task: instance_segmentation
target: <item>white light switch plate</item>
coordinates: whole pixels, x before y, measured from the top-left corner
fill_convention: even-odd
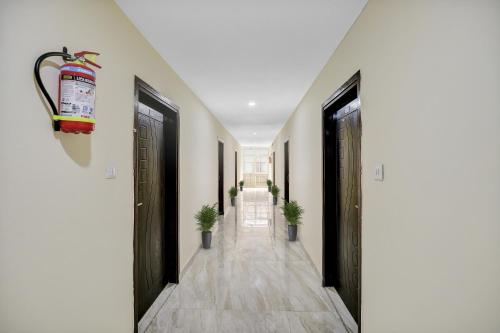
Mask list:
[[[114,167],[106,167],[105,172],[105,179],[115,179],[116,177],[116,168]]]
[[[384,165],[381,163],[379,163],[375,165],[374,172],[374,179],[378,181],[383,181],[384,179]]]

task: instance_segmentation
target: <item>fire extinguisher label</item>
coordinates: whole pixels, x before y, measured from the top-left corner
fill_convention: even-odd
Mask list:
[[[93,119],[94,117],[95,93],[95,83],[91,80],[80,76],[64,74],[61,79],[61,105],[60,110],[62,116],[79,117]]]

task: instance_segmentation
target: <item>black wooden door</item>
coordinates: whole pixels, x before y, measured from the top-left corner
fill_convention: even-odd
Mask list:
[[[284,198],[286,202],[289,202],[289,141],[286,141],[284,145]]]
[[[138,315],[140,319],[165,286],[165,233],[164,204],[165,148],[163,118],[161,113],[141,104],[139,108],[137,145],[138,159],[138,236],[138,282],[139,294]]]
[[[220,215],[224,215],[224,143],[220,141],[218,143],[218,193],[219,213]]]
[[[237,153],[235,150],[235,166],[234,183],[234,187],[236,187],[237,188],[238,186],[237,181],[238,183],[237,176],[237,164],[238,156],[237,158]]]
[[[359,315],[360,279],[360,226],[360,199],[359,195],[360,183],[360,150],[361,146],[360,111],[356,110],[338,118],[336,122],[336,132],[338,152],[338,187],[338,242],[338,283],[337,290],[345,304],[356,321]]]

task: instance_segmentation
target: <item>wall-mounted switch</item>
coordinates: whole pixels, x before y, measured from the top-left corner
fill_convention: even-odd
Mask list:
[[[374,174],[374,179],[378,181],[383,181],[384,179],[384,165],[381,163],[379,163],[375,165]]]
[[[116,177],[116,168],[114,167],[106,167],[105,172],[105,179],[115,179]]]

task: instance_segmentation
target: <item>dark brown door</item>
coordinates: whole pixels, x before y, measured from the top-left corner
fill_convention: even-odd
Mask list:
[[[165,172],[165,150],[163,116],[164,115],[140,103],[138,118],[138,138],[137,142],[138,160],[138,256],[138,265],[139,279],[138,283],[139,291],[139,319],[144,314],[165,286],[165,225],[164,220],[165,206],[164,178]]]
[[[135,81],[134,164],[135,205],[134,216],[134,322],[136,332],[138,322],[163,289],[167,283],[178,283],[179,279],[178,218],[178,176],[179,108],[172,103],[143,81],[136,77]]]
[[[218,195],[219,211],[219,215],[224,215],[224,143],[220,141],[218,143]]]
[[[284,143],[284,198],[286,202],[289,202],[289,141],[288,141]]]
[[[338,214],[339,218],[338,243],[338,285],[337,290],[342,299],[352,315],[357,321],[359,310],[359,290],[360,238],[359,194],[360,182],[360,111],[357,110],[339,118],[336,123],[337,127],[338,149],[339,156],[338,161],[339,168],[338,179]]]
[[[335,287],[347,308],[358,324],[359,331],[361,331],[360,313],[361,303],[361,188],[360,184],[361,172],[360,152],[361,148],[361,115],[359,94],[360,90],[360,73],[358,72],[336,91],[323,106],[323,285]]]

